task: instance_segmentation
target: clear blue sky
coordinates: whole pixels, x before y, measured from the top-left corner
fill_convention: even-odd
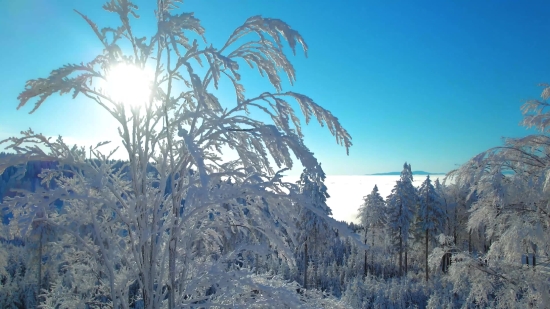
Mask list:
[[[248,17],[259,14],[284,20],[303,35],[310,48],[308,59],[301,54],[291,58],[297,71],[297,82],[292,90],[306,94],[337,116],[353,137],[353,145],[348,158],[344,148],[337,146],[327,130],[313,122],[305,129],[306,143],[322,163],[327,174],[361,174],[400,170],[404,161],[410,162],[414,171],[447,172],[483,150],[500,144],[502,137],[517,137],[530,133],[517,125],[521,119],[520,106],[527,99],[539,97],[538,83],[550,82],[550,39],[550,1],[493,0],[473,1],[380,1],[211,0],[207,1],[189,0],[182,5],[182,11],[193,11],[206,29],[207,40],[219,47],[232,31]],[[62,135],[73,141],[96,142],[113,136],[114,124],[105,122],[105,112],[87,100],[55,96],[34,114],[28,115],[32,105],[16,112],[17,96],[28,79],[46,76],[53,69],[70,62],[88,61],[102,49],[88,25],[71,9],[77,9],[92,18],[100,27],[116,25],[112,14],[103,13],[101,6],[105,1],[37,0],[0,0],[0,36],[2,44],[0,51],[0,139],[30,127],[50,136]],[[155,0],[135,0],[143,16],[136,24],[138,30],[148,35],[147,25],[154,26],[152,8]],[[247,93],[251,94],[266,90],[265,84],[250,76]]]

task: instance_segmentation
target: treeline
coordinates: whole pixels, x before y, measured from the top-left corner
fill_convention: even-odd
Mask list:
[[[195,228],[202,231],[217,231],[220,238],[214,244],[195,241],[188,246],[195,258],[221,262],[225,271],[246,270],[258,277],[266,278],[278,284],[293,283],[292,291],[300,297],[313,296],[334,306],[358,308],[443,308],[507,307],[511,302],[525,308],[537,307],[547,299],[549,290],[548,271],[548,195],[546,187],[546,170],[535,161],[545,162],[541,144],[530,153],[525,150],[526,143],[546,141],[547,137],[539,136],[521,140],[512,140],[506,150],[492,149],[476,157],[470,162],[447,176],[444,182],[432,182],[428,175],[419,187],[414,187],[410,164],[405,163],[399,179],[388,197],[381,197],[376,186],[365,197],[359,211],[359,224],[340,222],[346,229],[338,229],[324,219],[332,210],[325,204],[329,196],[324,183],[313,181],[305,171],[296,185],[310,207],[296,204],[292,227],[281,224],[271,210],[276,202],[263,197],[238,197],[235,204],[222,205],[223,209],[254,223],[250,226],[263,226],[250,212],[259,207],[262,219],[274,220],[274,232],[294,241],[288,243],[294,264],[276,254],[260,254],[256,251],[243,249],[247,246],[271,246],[264,232],[216,226],[220,213],[212,209]],[[0,298],[1,308],[28,308],[47,302],[47,298],[62,281],[78,296],[82,298],[78,282],[88,280],[83,286],[101,286],[73,273],[68,280],[68,274],[84,260],[66,258],[68,247],[58,245],[65,236],[63,232],[35,222],[32,233],[20,240],[3,240],[0,246],[0,286],[4,292]],[[57,167],[54,162],[29,162],[24,169],[7,168],[1,176],[1,197],[12,197],[11,189],[35,190],[40,183],[41,170]],[[139,288],[134,280],[128,291],[130,308],[140,308]],[[85,308],[98,308],[111,301],[108,296],[96,297],[97,306],[87,301]],[[218,286],[214,280],[203,292],[203,297],[215,295]],[[218,184],[216,188],[240,186],[229,179]],[[362,244],[348,237],[350,233],[360,235]],[[117,169],[124,168],[124,162],[111,162]],[[185,177],[198,177],[191,171]],[[261,290],[253,288],[252,297]],[[4,220],[4,229],[11,228]],[[38,288],[50,294],[37,292]],[[81,227],[84,236],[86,227]]]

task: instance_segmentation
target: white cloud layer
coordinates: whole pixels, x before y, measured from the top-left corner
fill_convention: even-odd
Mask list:
[[[369,194],[375,185],[377,185],[381,196],[385,198],[389,195],[399,176],[383,176],[361,175],[327,175],[325,181],[330,197],[327,201],[328,206],[332,209],[333,217],[337,220],[341,220],[358,223],[356,218],[359,206],[363,203],[363,197]],[[417,188],[425,179],[427,176],[419,175],[414,177],[414,184]],[[298,180],[300,176],[286,176],[284,180],[294,182]],[[442,181],[445,175],[431,175],[430,177],[433,182],[438,178]]]

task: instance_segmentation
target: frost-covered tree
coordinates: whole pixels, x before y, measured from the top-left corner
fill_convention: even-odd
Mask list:
[[[30,250],[22,245],[22,240],[17,240],[7,241],[3,238],[0,242],[0,308],[12,308],[16,309],[23,308],[35,308],[37,304],[37,300],[36,296],[38,286],[37,283],[37,263],[36,248]]]
[[[357,217],[364,229],[364,243],[367,244],[368,231],[370,230],[372,235],[371,247],[374,248],[375,233],[377,229],[382,229],[386,223],[386,210],[384,198],[379,193],[377,185],[375,185],[371,193],[364,197],[364,203],[360,206]],[[367,252],[365,249],[364,264],[364,274],[367,275]]]
[[[403,274],[403,266],[407,272],[407,248],[409,239],[410,229],[413,222],[417,199],[416,190],[413,184],[413,177],[410,164],[405,163],[399,179],[390,194],[386,199],[386,204],[388,209],[387,218],[388,226],[392,233],[394,244],[397,248],[399,256],[399,274]],[[405,251],[405,265],[403,265],[403,254]]]
[[[549,117],[547,100],[550,96],[550,88],[546,84],[542,93],[542,100],[533,100],[524,104],[522,108],[524,115],[523,125],[538,129],[539,133],[520,138],[509,138],[504,140],[504,145],[487,150],[477,155],[451,174],[457,184],[469,188],[468,194],[477,196],[471,208],[467,226],[470,231],[480,231],[488,244],[486,253],[478,259],[474,256],[462,256],[462,263],[456,263],[452,282],[463,289],[462,293],[484,306],[503,307],[511,303],[526,307],[545,306],[550,300],[550,287],[546,273],[548,265],[550,219],[548,168],[550,161],[550,137],[548,137],[548,121]],[[522,266],[522,255],[529,255],[537,260],[536,266],[530,262],[530,266]]]
[[[333,230],[326,220],[325,217],[333,214],[330,208],[326,203],[326,199],[330,197],[324,184],[325,176],[324,172],[319,168],[319,175],[310,175],[307,171],[303,171],[297,183],[301,193],[306,200],[310,202],[314,209],[301,207],[298,219],[299,234],[298,236],[299,242],[303,248],[303,258],[304,262],[303,269],[303,287],[308,288],[308,268],[310,261],[309,257],[314,255],[317,259],[326,245],[328,240],[335,236]],[[318,178],[321,182],[316,182],[312,179]],[[308,243],[312,244],[311,245],[308,252]]]
[[[444,220],[443,233],[446,235],[450,235],[451,228],[450,227],[450,211],[451,209],[450,200],[448,196],[448,187],[440,182],[438,177],[434,182],[434,187],[435,191],[440,198],[441,203],[441,207],[445,213]]]
[[[471,240],[472,233],[466,228],[470,214],[469,210],[470,210],[477,197],[475,192],[471,193],[471,189],[473,182],[470,181],[464,182],[453,183],[445,186],[445,195],[447,199],[448,229],[448,234],[453,236],[453,241],[456,246],[462,250],[472,251]]]
[[[44,306],[74,308],[87,304],[117,308],[128,308],[139,305],[148,308],[179,308],[193,306],[264,306],[277,297],[280,306],[296,306],[298,296],[280,280],[266,281],[265,277],[238,266],[239,253],[252,251],[293,264],[291,245],[294,240],[293,206],[303,200],[296,184],[281,181],[280,172],[293,166],[292,155],[298,159],[315,183],[322,184],[322,171],[315,157],[304,144],[300,121],[287,98],[294,99],[304,115],[307,124],[313,117],[327,126],[338,142],[349,149],[352,139],[335,117],[307,96],[290,91],[283,92],[279,71],[285,73],[291,83],[295,80],[295,71],[283,50],[285,40],[294,53],[298,43],[307,53],[307,45],[299,33],[280,20],[255,16],[236,29],[220,49],[210,45],[202,47],[194,37],[206,40],[200,21],[191,13],[177,13],[179,0],[161,0],[157,1],[155,34],[148,38],[139,36],[132,26],[132,17],[137,17],[137,6],[128,0],[110,0],[103,9],[118,15],[120,26],[101,28],[79,11],[103,47],[103,52],[86,63],[68,64],[51,72],[48,77],[29,80],[19,98],[19,109],[35,99],[34,113],[53,93],[82,95],[96,103],[118,122],[122,150],[127,160],[121,167],[110,160],[113,154],[102,151],[103,142],[88,149],[67,145],[61,137],[53,140],[31,130],[4,141],[17,155],[1,158],[0,170],[32,160],[58,162],[56,167],[43,170],[40,176],[44,185],[54,184],[34,192],[22,190],[3,202],[13,214],[12,234],[24,232],[30,221],[48,225],[60,232],[59,266],[64,270],[44,293]],[[276,90],[247,98],[239,69],[242,62],[254,67],[267,77]],[[112,76],[121,70],[138,75],[148,68],[154,71],[150,80],[128,85],[130,94],[149,88],[148,94],[121,98],[108,90],[114,88]],[[223,247],[223,239],[236,235],[263,235],[254,243],[242,243],[230,251]],[[235,94],[234,102],[221,102],[215,94],[222,85],[230,85]],[[264,123],[253,118],[250,110],[268,115],[272,123]],[[220,158],[227,148],[239,157],[229,163]],[[45,215],[34,217],[35,208]],[[57,201],[63,202],[61,207],[51,207]],[[196,71],[197,64],[205,67]],[[232,183],[223,182],[231,177]]]
[[[429,174],[421,185],[418,191],[419,210],[418,213],[418,228],[424,232],[425,238],[425,266],[426,282],[429,278],[429,273],[428,260],[430,239],[438,232],[442,232],[446,214],[441,207],[441,197],[437,194],[436,190],[432,184],[429,176]]]

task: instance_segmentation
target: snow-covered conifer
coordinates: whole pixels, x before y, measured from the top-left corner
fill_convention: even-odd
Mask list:
[[[441,207],[441,198],[437,193],[431,182],[429,174],[421,185],[418,191],[419,208],[417,224],[419,229],[424,232],[425,238],[424,237],[425,245],[425,262],[426,282],[429,277],[428,257],[429,253],[429,244],[431,239],[439,232],[443,230],[443,226],[446,214]]]
[[[299,237],[299,242],[303,250],[303,276],[303,284],[304,288],[308,288],[308,268],[311,260],[310,257],[314,257],[313,265],[315,265],[322,254],[328,241],[335,236],[334,232],[325,218],[333,213],[330,208],[326,203],[326,199],[330,197],[324,184],[325,175],[320,168],[318,176],[319,181],[312,180],[306,170],[303,171],[298,182],[297,182],[300,189],[300,193],[304,196],[305,200],[309,205],[300,207],[300,216],[298,217]]]
[[[368,232],[371,231],[372,236],[371,247],[374,247],[374,243],[376,230],[383,228],[386,223],[386,210],[384,198],[379,193],[377,185],[375,185],[371,193],[364,198],[364,203],[359,207],[358,218],[364,229],[364,243],[367,244],[367,240]],[[367,274],[367,251],[365,251],[364,264],[364,273]]]
[[[399,272],[403,275],[403,270],[407,271],[407,249],[411,225],[412,225],[417,201],[416,189],[413,185],[413,177],[410,164],[405,163],[399,179],[390,194],[386,199],[386,204],[388,208],[387,222],[393,236],[394,244],[397,248],[399,255]],[[403,264],[403,253],[405,253],[405,261]]]
[[[385,212],[385,203],[384,199],[380,194],[376,184],[371,192],[371,193],[364,197],[364,203],[360,207],[358,213],[358,219],[360,220],[360,224],[366,227],[372,228],[379,227],[384,225],[386,219]]]

